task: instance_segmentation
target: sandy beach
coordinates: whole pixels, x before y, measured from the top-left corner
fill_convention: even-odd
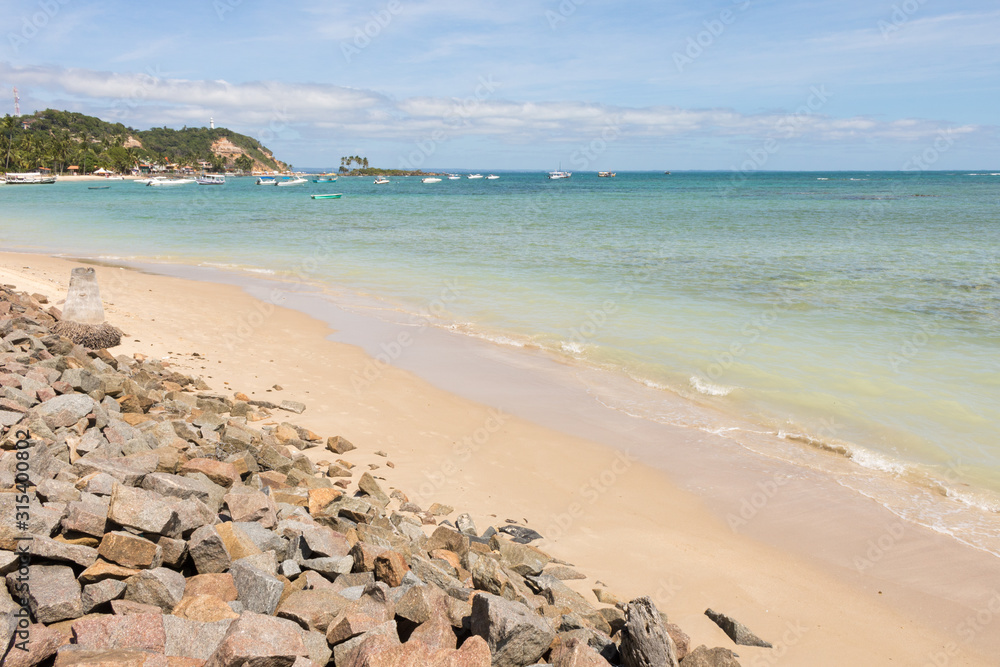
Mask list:
[[[410,346],[397,330],[368,330],[371,346],[331,341],[333,312],[326,318],[309,295],[278,290],[263,302],[235,285],[183,279],[103,265],[96,267],[109,321],[129,334],[114,353],[149,355],[201,376],[218,392],[244,391],[253,398],[300,400],[308,409],[294,421],[323,435],[342,435],[360,448],[351,455],[356,464],[378,463],[388,486],[401,489],[423,505],[439,501],[470,512],[480,526],[513,518],[544,534],[540,547],[593,577],[574,586],[587,595],[597,579],[626,599],[648,594],[698,644],[733,647],[728,637],[703,614],[708,606],[732,615],[775,645],[775,649],[737,648],[743,665],[990,665],[1000,647],[1000,587],[996,557],[929,530],[906,524],[877,504],[846,491],[829,476],[787,471],[772,461],[737,452],[721,438],[682,429],[611,420],[548,376],[526,373],[476,347],[453,345],[435,334],[426,340],[442,350],[406,358],[413,369],[378,362],[378,349],[394,362],[393,350]],[[54,304],[63,299],[73,262],[41,255],[1,253],[0,278],[20,290],[45,294]],[[309,450],[311,459],[330,459],[328,451]]]

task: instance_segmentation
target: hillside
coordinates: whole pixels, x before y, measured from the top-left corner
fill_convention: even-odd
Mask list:
[[[62,173],[70,165],[86,166],[88,171],[101,167],[118,171],[127,171],[138,163],[196,166],[199,161],[209,162],[216,171],[224,168],[245,170],[284,170],[287,165],[275,159],[271,151],[254,138],[223,128],[185,128],[178,130],[162,127],[140,130],[79,113],[48,109],[18,119],[7,115],[3,120],[0,141],[0,155],[5,171],[26,171],[46,167]]]

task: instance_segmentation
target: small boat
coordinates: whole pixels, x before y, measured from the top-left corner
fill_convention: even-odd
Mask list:
[[[339,199],[342,197],[342,193],[336,193],[334,194],[316,194],[310,195],[312,199]]]
[[[5,174],[4,179],[6,183],[10,185],[29,184],[52,184],[56,182],[56,176],[44,176],[39,172],[14,173],[10,172]]]
[[[147,185],[150,187],[163,187],[187,185],[196,183],[196,179],[184,178],[168,178],[158,177],[151,180]]]
[[[197,177],[196,182],[200,185],[224,185],[226,181],[224,174],[202,174],[201,176]]]
[[[484,177],[480,174],[470,174],[466,177],[471,180],[474,179],[481,179]]]
[[[390,183],[389,179],[384,176],[379,176],[374,180],[374,184],[378,185],[381,184],[386,184]]]
[[[442,179],[441,178],[433,177],[427,177],[422,179],[423,184],[424,183],[438,183],[442,181]]]
[[[144,185],[148,185],[155,177],[151,178],[149,178],[135,179],[133,182],[137,184]]]
[[[461,176],[457,174],[449,174],[447,178],[449,179],[447,180],[460,180]]]
[[[610,177],[616,177],[616,173],[614,172],[603,171],[598,173],[598,176],[603,178]]]
[[[565,179],[572,177],[572,173],[559,170],[557,171],[549,172],[548,177],[550,180]]]
[[[93,190],[103,190],[110,189],[110,186],[88,186],[88,189]]]
[[[289,178],[276,182],[277,187],[299,185],[307,182],[306,178],[299,177],[295,177],[293,178]]]
[[[487,181],[488,180],[496,180],[500,178],[500,176],[494,174],[490,174],[486,176]]]
[[[313,180],[314,183],[332,182],[336,182],[338,177],[336,176],[331,177],[323,176]]]
[[[259,176],[256,182],[256,185],[275,185],[277,181],[276,180],[275,176]]]
[[[671,172],[669,171],[665,171],[664,174],[667,175],[671,175]]]

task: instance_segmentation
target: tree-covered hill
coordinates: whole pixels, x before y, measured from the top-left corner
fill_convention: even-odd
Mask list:
[[[48,109],[22,118],[7,116],[0,123],[0,155],[5,171],[27,171],[47,167],[60,174],[71,164],[90,171],[99,167],[124,172],[141,163],[162,165],[173,164],[196,167],[199,162],[209,162],[216,171],[226,168],[248,171],[252,169],[282,170],[287,166],[275,159],[272,152],[255,139],[223,128],[187,128],[176,130],[164,127],[140,130],[79,113]]]

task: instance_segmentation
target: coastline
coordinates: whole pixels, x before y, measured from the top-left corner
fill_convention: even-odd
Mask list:
[[[367,452],[384,448],[398,467],[385,471],[390,484],[413,492],[428,483],[425,470],[455,470],[425,499],[467,507],[474,517],[522,518],[549,538],[540,546],[629,595],[648,594],[699,643],[727,646],[725,636],[701,614],[709,606],[734,614],[777,645],[785,636],[781,664],[887,664],[892,661],[925,663],[952,643],[963,651],[947,664],[988,664],[984,656],[998,647],[989,630],[974,633],[970,641],[960,624],[990,602],[989,575],[996,571],[996,559],[916,526],[895,531],[896,518],[874,503],[865,503],[833,482],[814,475],[781,483],[776,462],[738,454],[721,439],[675,428],[651,432],[633,423],[632,431],[591,412],[571,395],[561,407],[548,398],[551,388],[540,382],[529,395],[516,368],[500,382],[476,382],[480,391],[505,389],[521,396],[522,408],[495,412],[488,392],[478,402],[425,382],[421,374],[381,364],[378,381],[359,396],[351,381],[371,368],[372,358],[357,346],[329,341],[331,312],[319,313],[306,294],[282,295],[270,306],[236,286],[186,280],[100,266],[97,270],[110,321],[131,334],[117,352],[169,356],[179,369],[203,375],[217,392],[230,386],[262,396],[276,383],[284,387],[281,396],[310,406],[296,421],[319,432],[339,432]],[[3,254],[4,268],[4,282],[62,300],[72,262],[40,255]],[[425,363],[435,367],[451,357],[451,368],[437,369],[467,386],[483,367],[459,366],[454,356],[482,353],[445,347]],[[778,488],[748,522],[744,533],[732,530],[725,520],[726,510],[769,490]],[[606,441],[649,442],[662,437],[672,446],[632,451],[636,461],[609,447]],[[740,648],[742,664],[773,664],[774,652]],[[885,534],[892,543],[873,559],[865,552],[869,541],[877,547]],[[871,567],[850,575],[853,557],[871,560]],[[249,329],[236,343],[220,334],[236,332],[240,322]],[[534,407],[536,420],[520,416],[520,410]],[[321,314],[322,321],[282,305]],[[555,423],[533,423],[547,412]],[[554,539],[549,527],[567,525]],[[382,331],[373,340],[391,341]],[[656,452],[675,455],[657,460]]]

